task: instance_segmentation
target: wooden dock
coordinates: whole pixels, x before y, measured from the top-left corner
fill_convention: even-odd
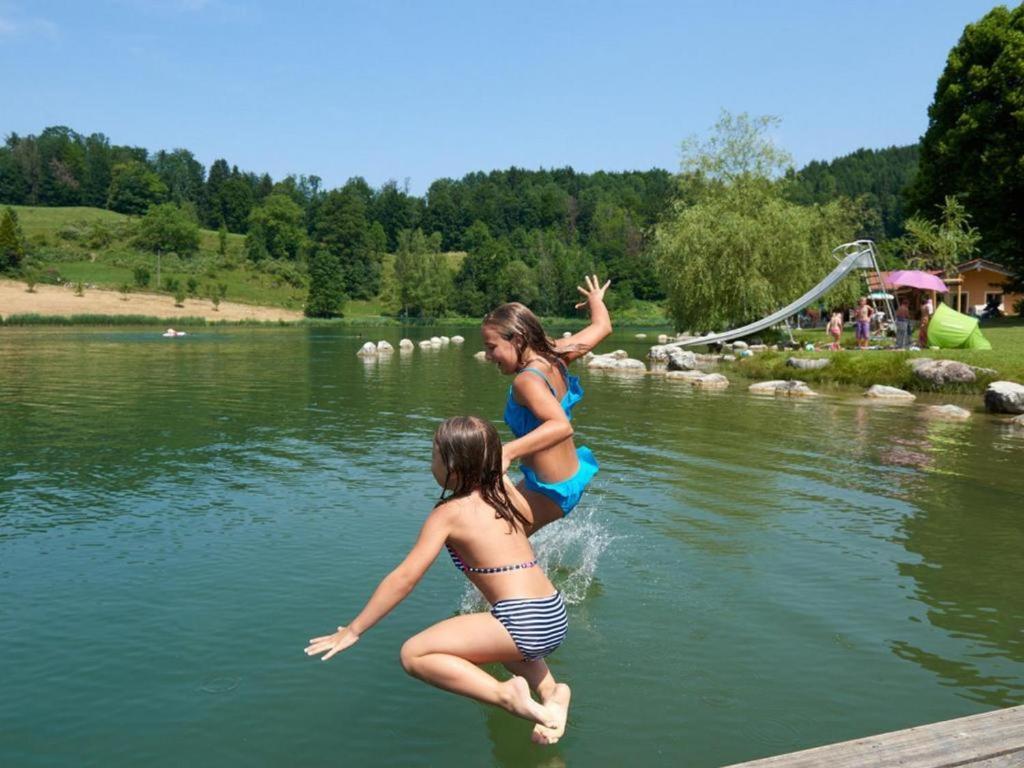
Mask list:
[[[772,757],[736,764],[728,768],[1019,768],[1024,767],[1024,705],[995,711]]]

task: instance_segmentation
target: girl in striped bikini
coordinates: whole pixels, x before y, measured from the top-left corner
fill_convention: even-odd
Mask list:
[[[443,494],[423,525],[417,541],[402,563],[383,579],[362,611],[348,624],[333,634],[311,639],[305,651],[310,656],[322,654],[325,661],[349,647],[409,594],[444,546],[454,562],[492,606],[490,612],[461,615],[437,623],[404,642],[400,660],[407,673],[437,687],[502,708],[535,724],[532,739],[539,744],[554,744],[564,732],[571,693],[567,685],[556,682],[543,659],[559,646],[567,633],[567,615],[562,597],[540,568],[526,535],[528,504],[502,472],[502,445],[494,425],[477,417],[456,417],[441,423],[434,436],[432,470]],[[514,675],[510,680],[500,682],[477,665],[500,662]],[[530,688],[537,692],[540,701],[533,700]]]

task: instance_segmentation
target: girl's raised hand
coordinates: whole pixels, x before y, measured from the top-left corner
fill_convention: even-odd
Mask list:
[[[345,627],[338,627],[338,631],[333,634],[310,639],[310,644],[305,648],[305,652],[309,657],[326,652],[321,660],[326,661],[338,653],[355,644],[359,639],[359,635],[350,631]]]
[[[585,275],[585,280],[586,288],[577,285],[577,289],[586,299],[578,303],[574,307],[578,309],[586,306],[593,301],[603,301],[604,295],[610,284],[610,279],[601,286],[598,275]]]

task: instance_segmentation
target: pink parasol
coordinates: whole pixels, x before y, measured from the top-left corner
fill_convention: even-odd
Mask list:
[[[942,279],[935,275],[919,270],[898,270],[889,273],[885,280],[887,287],[909,287],[946,293],[948,289]]]

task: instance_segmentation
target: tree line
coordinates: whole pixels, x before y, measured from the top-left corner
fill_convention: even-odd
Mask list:
[[[578,276],[595,270],[615,281],[614,302],[668,299],[679,322],[727,323],[755,312],[788,292],[791,274],[804,281],[817,252],[837,238],[869,237],[881,242],[887,258],[943,267],[978,251],[1024,274],[1024,164],[1024,123],[1019,114],[1024,98],[1024,8],[997,7],[963,31],[938,82],[926,133],[919,145],[856,152],[829,162],[813,162],[799,171],[760,139],[758,121],[726,119],[717,129],[737,142],[731,159],[702,150],[683,154],[694,162],[676,175],[664,170],[580,173],[571,168],[536,170],[513,168],[436,180],[421,197],[392,180],[376,189],[359,176],[330,191],[315,174],[274,180],[269,175],[244,172],[220,158],[206,170],[186,148],[151,153],[144,148],[114,145],[102,134],[81,135],[66,127],[48,127],[37,136],[9,135],[0,151],[0,203],[31,205],[89,205],[154,218],[139,246],[188,252],[198,241],[188,227],[206,226],[226,232],[245,234],[245,254],[252,263],[295,264],[310,277],[310,302],[316,314],[335,314],[344,298],[381,298],[390,311],[411,317],[456,312],[478,316],[500,301],[520,299],[546,314],[571,313]],[[774,232],[803,240],[798,248],[783,242],[771,251],[743,251]],[[699,301],[694,282],[714,276],[724,284]],[[683,256],[700,251],[702,264],[687,273]],[[756,166],[741,168],[736,159],[753,147]],[[754,294],[729,290],[736,279],[751,283]],[[733,236],[736,255],[714,244]],[[719,306],[707,314],[693,308],[713,299]],[[444,255],[454,250],[465,254],[457,265]],[[749,222],[729,235],[724,225]]]

